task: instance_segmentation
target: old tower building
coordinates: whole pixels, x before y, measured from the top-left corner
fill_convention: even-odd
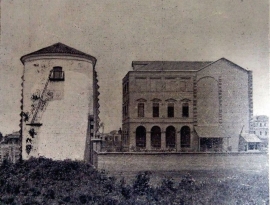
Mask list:
[[[183,152],[216,151],[220,152],[229,151],[238,151],[239,138],[241,133],[249,134],[252,130],[252,115],[253,111],[252,92],[252,72],[237,65],[224,58],[222,58],[214,62],[189,62],[149,61],[136,61],[132,62],[133,70],[127,73],[123,80],[123,116],[122,118],[123,142],[128,150],[141,151],[168,151]]]
[[[21,123],[22,145],[22,155],[23,159],[27,159],[32,156],[36,157],[43,156],[54,159],[64,159],[89,160],[90,154],[90,137],[94,138],[99,123],[98,114],[98,95],[97,74],[95,68],[96,58],[61,43],[57,43],[21,57],[21,62],[24,64],[22,90]]]

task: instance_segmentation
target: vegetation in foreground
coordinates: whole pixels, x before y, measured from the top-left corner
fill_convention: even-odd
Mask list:
[[[252,175],[243,174],[229,177],[223,180],[197,182],[190,175],[186,175],[177,183],[172,179],[164,178],[158,185],[153,186],[149,183],[151,176],[150,172],[142,172],[137,175],[131,184],[127,184],[124,179],[116,180],[116,178],[109,176],[103,171],[98,171],[88,164],[74,161],[54,161],[50,159],[42,158],[33,158],[27,161],[22,161],[15,164],[3,163],[0,168],[0,204],[21,204],[25,205],[46,204],[52,205],[57,204],[80,204],[113,205],[138,205],[153,204],[153,205],[194,204],[269,204],[268,183],[268,176]]]

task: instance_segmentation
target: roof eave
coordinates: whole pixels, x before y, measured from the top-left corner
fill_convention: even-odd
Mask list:
[[[31,53],[26,55],[25,55],[20,58],[21,63],[22,61],[23,66],[24,64],[26,60],[26,59],[34,57],[37,57],[41,56],[39,57],[54,56],[65,56],[78,57],[83,58],[89,60],[93,63],[94,67],[96,65],[97,59],[95,57],[88,55],[73,54],[69,53],[52,53],[36,54]]]

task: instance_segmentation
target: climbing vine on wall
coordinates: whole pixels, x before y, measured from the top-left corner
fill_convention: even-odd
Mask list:
[[[36,90],[36,92],[31,95],[31,102],[32,100],[31,109],[31,113],[35,113],[33,112],[37,110],[37,109],[43,111],[44,111],[48,103],[47,102],[53,99],[53,92],[50,90],[47,91],[41,95],[40,92],[41,94],[40,90]]]
[[[40,99],[40,97],[39,93],[34,93],[33,95],[32,93],[31,100],[34,102]]]
[[[22,117],[24,122],[25,122],[29,121],[29,118],[30,116],[28,112],[23,112],[22,110],[21,114],[21,118]]]
[[[31,128],[29,131],[28,130],[29,134],[33,139],[36,134],[37,136],[37,133],[36,133],[34,128]]]
[[[38,134],[37,133],[34,128],[31,128],[28,132],[31,137],[30,139],[29,136],[26,140],[26,145],[27,143],[26,148],[26,153],[29,155],[32,149],[33,149],[32,140],[33,139],[36,137],[34,136]]]
[[[29,155],[32,149],[32,145],[28,144],[27,146],[26,144],[26,153]]]
[[[41,93],[40,90],[36,90],[36,92],[31,95],[31,102],[32,100],[31,109],[31,115],[33,116],[31,122],[32,123],[34,123],[37,115],[40,110],[44,112],[45,109],[48,103],[47,102],[53,99],[53,92],[49,90],[44,90],[41,95]],[[27,152],[28,156],[33,148],[32,142],[35,137],[37,134],[36,130],[33,128],[31,128],[28,132],[28,134],[32,137],[27,137],[26,142],[26,154]],[[25,122],[29,120],[29,115],[28,111],[27,113],[22,112],[22,116],[25,116],[24,119]]]

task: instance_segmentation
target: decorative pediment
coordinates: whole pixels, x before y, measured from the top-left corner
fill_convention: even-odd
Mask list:
[[[185,98],[180,101],[182,102],[190,102],[192,100]]]
[[[141,98],[140,98],[135,101],[142,102],[146,102],[148,100]]]
[[[150,101],[157,102],[161,102],[163,100],[156,98],[155,98]]]
[[[169,102],[176,102],[178,100],[172,99],[174,98],[170,98],[164,101]]]

